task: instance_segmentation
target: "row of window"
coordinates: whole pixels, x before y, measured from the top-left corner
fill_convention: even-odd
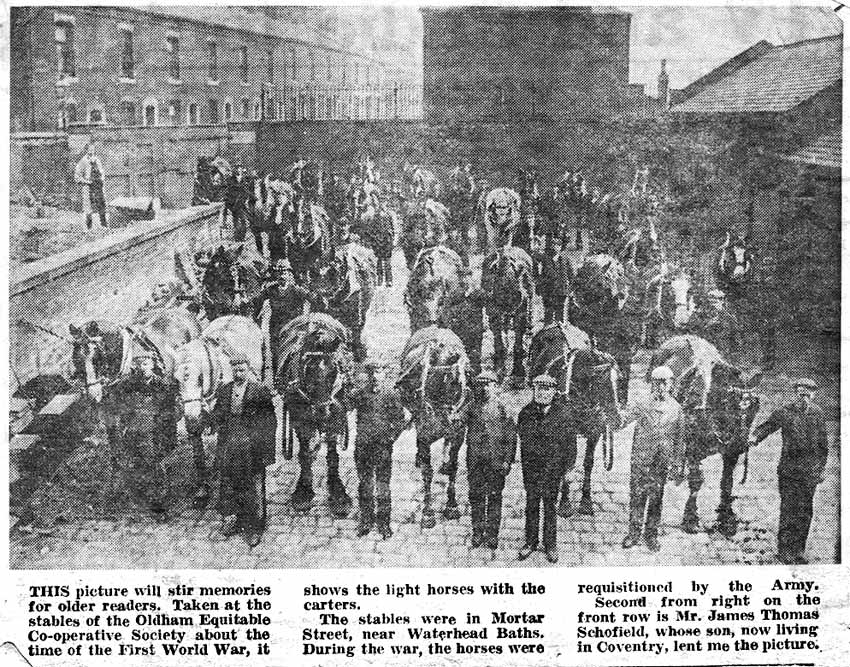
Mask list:
[[[243,98],[236,109],[233,101],[227,98],[222,105],[218,99],[209,99],[202,119],[200,104],[191,100],[184,106],[180,100],[170,100],[162,109],[156,100],[146,100],[139,105],[135,101],[125,100],[119,104],[119,123],[124,126],[138,126],[218,124],[238,120],[322,120],[408,118],[416,114],[420,103],[418,91],[397,88],[381,96],[352,96],[300,94],[286,98],[264,97],[260,100]],[[107,119],[103,104],[89,104],[84,113],[77,101],[69,98],[63,102],[59,122],[61,128],[83,124],[107,124]]]
[[[75,54],[75,25],[73,17],[56,16],[55,23],[55,36],[59,79],[76,77],[77,72]],[[136,58],[134,38],[134,26],[121,23],[118,28],[121,36],[121,57],[119,69],[120,76],[125,79],[136,79]],[[171,79],[177,81],[181,80],[181,52],[179,35],[170,32],[166,37],[165,48],[168,55],[168,72]],[[376,68],[374,82],[372,64],[353,62],[353,82],[380,85],[382,77],[381,69]],[[216,41],[209,39],[206,43],[207,75],[210,81],[219,81],[219,47]],[[248,45],[241,45],[238,50],[238,70],[242,83],[248,83],[250,75],[250,62]],[[290,47],[288,54],[289,72],[284,62],[284,80],[289,73],[291,80],[298,80],[298,62],[295,49]],[[275,78],[275,68],[274,49],[268,49],[266,53],[266,82],[274,83]],[[317,80],[319,76],[315,52],[309,52],[309,80]],[[325,64],[327,80],[332,80],[333,76],[332,58],[328,53]],[[347,67],[344,63],[341,68],[341,79],[344,83],[347,78]],[[361,81],[361,75],[365,75],[365,81]]]

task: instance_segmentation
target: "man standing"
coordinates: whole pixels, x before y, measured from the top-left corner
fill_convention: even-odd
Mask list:
[[[552,563],[558,562],[556,503],[561,479],[565,473],[573,467],[576,457],[576,434],[571,411],[566,399],[555,399],[556,383],[554,378],[544,374],[533,378],[533,400],[521,410],[518,419],[518,430],[523,478],[526,494],[526,506],[525,543],[518,555],[518,560],[526,560],[538,546],[540,506],[542,501],[544,515],[543,522],[543,542],[547,560]]]
[[[94,144],[90,143],[87,147],[85,153],[75,167],[74,174],[75,181],[81,185],[82,210],[85,215],[86,224],[88,229],[92,229],[92,215],[96,212],[100,219],[102,227],[107,227],[107,220],[104,190],[105,173],[102,162],[96,151]]]
[[[275,461],[275,435],[276,421],[274,408],[269,390],[263,385],[249,378],[249,360],[245,354],[237,352],[231,358],[233,380],[219,389],[212,417],[213,424],[218,433],[216,462],[220,478],[219,508],[222,518],[219,539],[226,539],[242,530],[250,547],[258,545],[266,522],[266,467]]]
[[[372,363],[366,365],[366,383],[351,394],[351,401],[357,412],[357,433],[354,452],[354,456],[359,482],[359,508],[360,516],[357,534],[360,538],[368,534],[377,521],[377,530],[384,540],[393,535],[390,525],[391,505],[390,484],[392,469],[393,443],[410,422],[410,415],[402,405],[398,391],[394,386],[384,387],[384,369]]]
[[[622,416],[621,427],[632,420],[636,421],[631,456],[630,508],[629,531],[622,544],[624,549],[633,547],[638,543],[642,532],[649,551],[658,551],[660,547],[657,537],[665,483],[670,473],[678,486],[684,478],[684,416],[680,405],[671,395],[673,373],[666,365],[653,369],[650,377],[651,387],[651,402],[647,405],[642,405]]]
[[[516,428],[499,396],[497,376],[492,370],[485,370],[477,376],[472,401],[469,407],[467,423],[467,468],[472,529],[471,546],[475,548],[484,544],[491,549],[497,549],[502,507],[502,494],[506,478],[515,459],[516,445]]]
[[[244,241],[246,237],[247,225],[248,202],[250,194],[249,190],[253,188],[253,183],[249,183],[244,166],[238,162],[234,165],[234,171],[227,180],[225,198],[225,210],[224,215],[226,220],[228,212],[232,216],[234,235],[234,240],[238,242]]]
[[[177,383],[167,381],[157,374],[154,356],[150,351],[142,350],[134,355],[132,372],[120,380],[107,394],[104,404],[108,437],[114,463],[124,474],[125,480],[137,498],[146,504],[156,520],[162,522],[167,519],[165,502],[168,494],[168,482],[162,464],[164,457],[176,446],[177,404]]]
[[[812,517],[813,498],[817,485],[823,481],[828,449],[825,421],[822,409],[813,403],[814,394],[818,387],[812,379],[800,378],[794,384],[797,400],[778,409],[754,431],[749,446],[754,446],[776,431],[781,429],[782,449],[778,466],[778,476],[780,500],[778,535],[778,560],[784,564],[808,564],[804,554]]]
[[[690,327],[693,332],[713,344],[728,362],[734,364],[739,350],[738,320],[734,314],[728,310],[725,293],[717,288],[708,292],[708,305],[698,310]]]

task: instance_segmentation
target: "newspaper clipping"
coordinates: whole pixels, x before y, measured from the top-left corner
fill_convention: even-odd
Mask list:
[[[840,667],[850,664],[850,576],[842,561],[841,350],[843,22],[850,9],[840,4],[559,4],[204,5],[3,5],[8,152],[3,155],[9,286],[2,328],[8,344],[8,458],[1,470],[4,521],[0,664],[18,667],[427,665]]]

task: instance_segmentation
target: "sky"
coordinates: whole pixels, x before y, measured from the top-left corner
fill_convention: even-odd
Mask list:
[[[682,88],[730,58],[763,39],[775,45],[840,33],[843,25],[831,7],[760,7],[738,8],[718,6],[694,8],[678,7],[642,7],[622,8],[632,14],[630,53],[630,82],[645,83],[647,93],[655,95],[661,58],[668,58],[667,68],[671,88]]]

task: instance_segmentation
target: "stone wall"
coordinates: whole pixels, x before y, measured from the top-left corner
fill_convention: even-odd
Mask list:
[[[68,337],[68,323],[78,323],[91,319],[101,319],[124,323],[129,321],[148,298],[156,285],[174,278],[174,251],[178,248],[192,249],[210,244],[219,238],[220,204],[164,214],[150,223],[141,223],[101,239],[20,267],[11,276],[9,309],[10,317],[10,352],[14,386],[37,375],[66,372],[70,358],[70,346],[61,337]],[[51,335],[38,327],[55,332],[59,337]]]

